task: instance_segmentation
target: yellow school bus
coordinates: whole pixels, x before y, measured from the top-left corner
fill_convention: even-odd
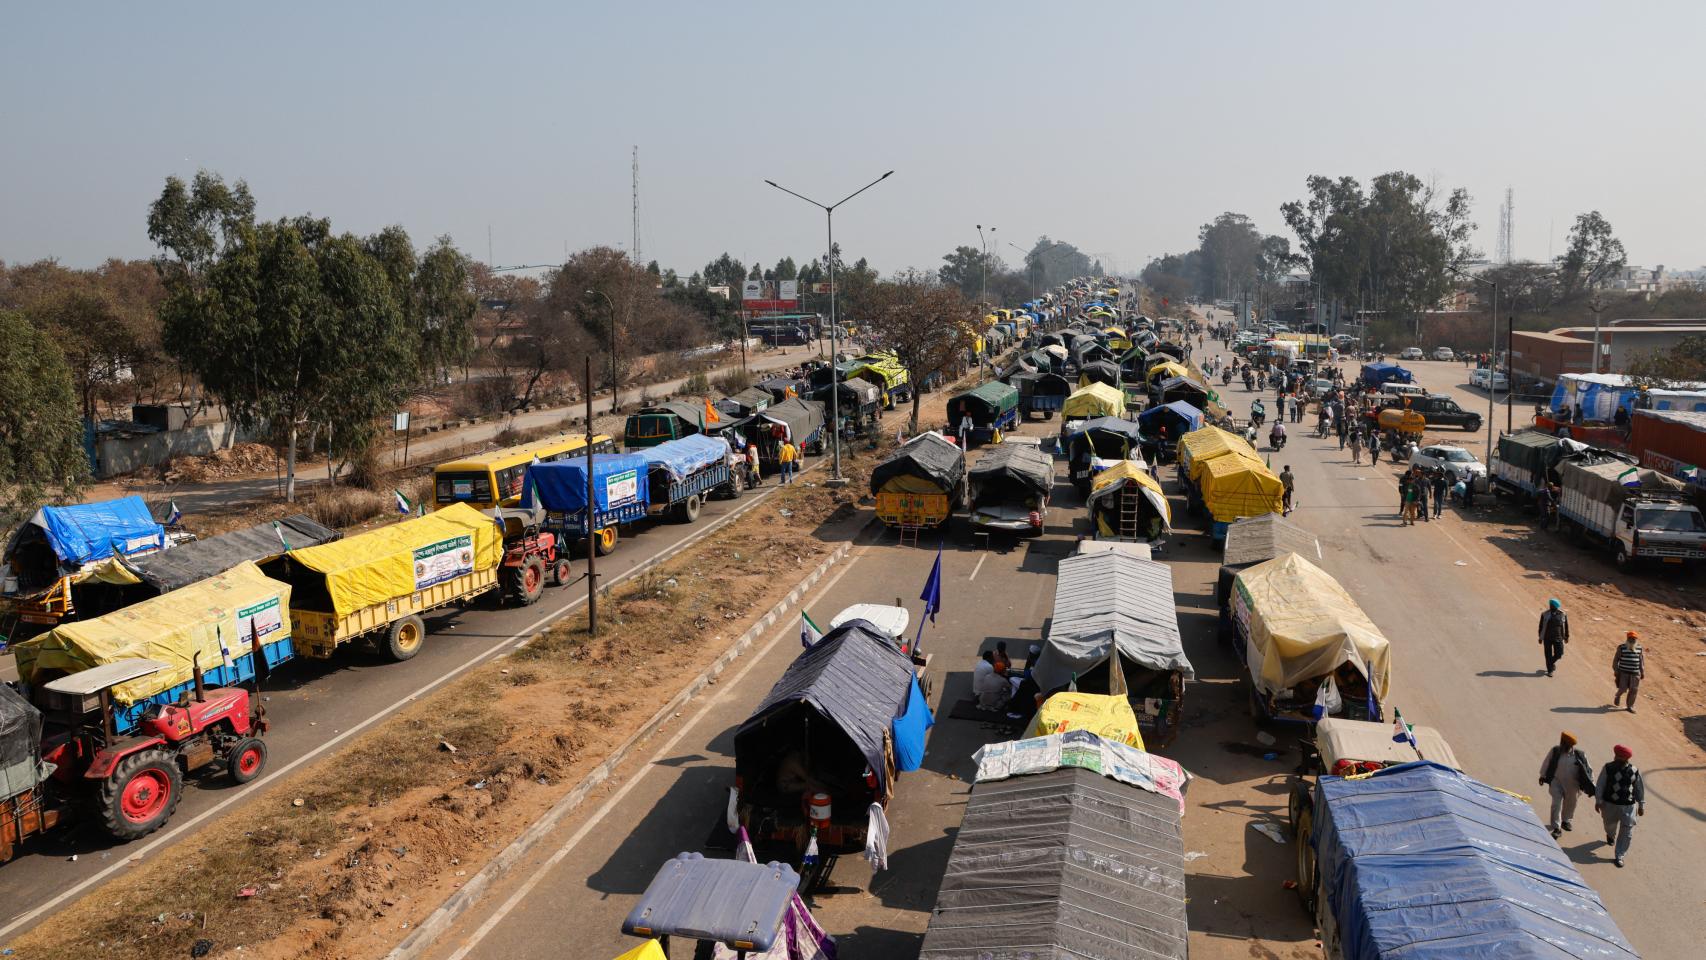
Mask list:
[[[435,510],[463,502],[476,509],[517,506],[521,500],[523,480],[527,466],[536,459],[543,462],[584,455],[586,443],[583,434],[562,434],[557,436],[441,464],[434,470],[434,494]],[[602,434],[593,436],[593,453],[599,455],[617,452],[615,442],[611,437]]]

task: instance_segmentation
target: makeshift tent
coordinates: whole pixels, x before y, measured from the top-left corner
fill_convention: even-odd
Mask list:
[[[268,575],[302,586],[292,575],[297,567],[322,574],[325,595],[298,596],[297,603],[305,610],[325,610],[329,594],[330,610],[340,618],[371,605],[382,603],[476,570],[486,570],[496,566],[502,555],[501,533],[490,517],[461,502],[431,513],[337,541],[290,552],[265,563]],[[581,499],[584,504],[584,457],[529,466],[529,476],[542,467],[560,469],[579,463],[582,469]],[[598,464],[626,458],[643,479],[645,457],[637,455],[595,457]],[[534,483],[528,483],[523,506],[530,506]]]
[[[1161,532],[1165,533],[1171,526],[1170,505],[1159,482],[1149,474],[1141,462],[1123,461],[1093,475],[1087,501],[1087,508],[1097,537],[1146,539],[1152,516],[1161,519]]]
[[[1092,383],[1078,389],[1068,396],[1062,407],[1062,417],[1070,419],[1085,419],[1104,416],[1116,417],[1123,413],[1125,408],[1125,396],[1119,388],[1100,383]]]
[[[1174,377],[1188,377],[1192,374],[1190,369],[1172,358],[1162,354],[1156,354],[1163,359],[1146,368],[1144,379],[1146,384],[1155,384]]]
[[[1015,388],[999,381],[991,381],[966,392],[954,396],[947,401],[948,421],[957,427],[962,417],[970,414],[974,429],[989,429],[1012,413],[1017,408],[1019,393]]]
[[[862,821],[871,792],[865,785],[865,770],[873,771],[879,783],[875,798],[887,798],[890,788],[892,722],[907,706],[914,676],[912,660],[868,621],[855,620],[831,631],[796,658],[735,735],[736,775],[744,784],[742,801],[797,809],[806,784],[794,780],[803,774],[819,789],[830,791],[836,809],[856,810]],[[848,805],[849,794],[868,798],[854,807]]]
[[[1249,517],[1283,511],[1283,486],[1279,478],[1259,461],[1241,456],[1221,456],[1204,462],[1199,482],[1203,502],[1217,522],[1228,523],[1243,517]]]
[[[1342,664],[1350,664],[1369,681],[1376,698],[1384,703],[1390,690],[1390,652],[1387,639],[1335,579],[1294,552],[1241,571],[1235,579],[1232,601],[1232,615],[1244,628],[1250,673],[1258,688],[1273,693],[1330,674]]]
[[[1080,367],[1079,386],[1086,386],[1092,383],[1101,383],[1116,387],[1121,384],[1121,375],[1119,366],[1115,362],[1104,360],[1098,360],[1085,363]]]
[[[1206,409],[1210,400],[1209,388],[1197,380],[1190,377],[1172,377],[1161,382],[1159,389],[1159,399],[1162,403],[1175,402],[1185,402],[1200,409]]]
[[[622,933],[639,936],[677,936],[730,944],[743,943],[755,954],[770,950],[779,937],[800,878],[790,866],[779,864],[762,865],[738,860],[708,859],[699,853],[683,853],[664,864],[622,923]]]
[[[1191,404],[1183,401],[1174,401],[1144,410],[1137,418],[1141,432],[1147,436],[1158,436],[1162,427],[1166,428],[1166,435],[1175,441],[1187,434],[1201,428],[1204,417],[1202,410]]]
[[[1075,462],[1086,460],[1092,455],[1103,459],[1124,459],[1135,450],[1141,438],[1140,428],[1137,421],[1113,416],[1099,416],[1077,424],[1068,436],[1067,443],[1069,458]]]
[[[1410,371],[1394,363],[1377,362],[1363,364],[1361,370],[1361,380],[1372,388],[1387,383],[1413,383],[1413,376]]]
[[[144,658],[166,663],[169,668],[113,687],[113,696],[121,708],[120,726],[129,728],[144,701],[192,682],[194,665],[198,661],[212,687],[251,681],[255,674],[250,645],[258,636],[267,665],[279,664],[292,657],[290,609],[292,586],[265,576],[253,562],[244,563],[200,582],[93,619],[61,623],[50,632],[13,646],[20,678],[33,686],[57,677],[125,659]],[[478,511],[457,505],[478,518]],[[479,517],[485,527],[493,526],[488,519]]]
[[[1189,479],[1191,483],[1200,485],[1202,472],[1209,461],[1230,454],[1236,454],[1259,463],[1260,459],[1256,451],[1243,437],[1211,425],[1186,434],[1180,439],[1178,447],[1178,462],[1181,475]]]
[[[1504,469],[1495,472],[1499,477],[1518,484],[1531,492],[1537,491],[1541,483],[1551,478],[1550,473],[1563,458],[1584,449],[1580,444],[1540,430],[1523,430],[1499,437],[1496,454]]]
[[[158,594],[182,588],[228,570],[246,561],[260,562],[283,553],[288,549],[300,549],[338,540],[343,536],[340,532],[322,525],[302,513],[271,523],[263,523],[241,530],[178,545],[169,550],[131,560],[114,560],[100,570],[102,577],[120,577],[120,569]]]
[[[584,511],[587,505],[587,458],[582,456],[528,465],[521,506],[526,509],[540,507],[552,513],[572,514]],[[597,455],[593,459],[593,488],[596,510],[602,513],[632,504],[649,502],[649,453],[643,453]]]
[[[1388,766],[1417,761],[1420,752],[1422,758],[1456,769],[1461,767],[1448,743],[1436,729],[1423,725],[1412,725],[1411,731],[1418,742],[1414,748],[1407,741],[1394,740],[1391,724],[1332,717],[1326,717],[1315,725],[1315,739],[1320,757],[1336,765],[1342,761]],[[1342,776],[1342,770],[1332,769],[1326,772]]]
[[[1539,820],[1527,800],[1482,783],[1439,763],[1419,762],[1386,768],[1359,778],[1320,777],[1315,788],[1313,844],[1319,873],[1323,912],[1335,921],[1323,937],[1336,939],[1339,950],[1327,953],[1347,960],[1497,958],[1501,960],[1558,960],[1562,958],[1634,960],[1638,957],[1596,894]]]
[[[1143,750],[1144,744],[1138,720],[1127,697],[1123,695],[1062,691],[1049,696],[1032,717],[1024,734],[1025,740],[1073,730],[1086,731],[1104,740],[1122,743]]]
[[[648,448],[638,455],[644,458],[649,470],[666,472],[670,480],[677,482],[708,467],[728,459],[730,448],[727,440],[695,434]],[[579,474],[581,481],[579,501],[584,509],[585,500],[584,463]],[[599,473],[598,460],[604,458],[595,458],[595,473]]]
[[[820,402],[792,398],[773,405],[756,415],[755,420],[783,426],[786,431],[788,439],[797,445],[807,442],[815,436],[825,422],[825,405]]]
[[[797,396],[801,390],[803,385],[799,380],[781,377],[774,377],[759,381],[754,388],[762,390],[770,395],[772,403],[778,403],[791,397]]]
[[[49,773],[40,760],[42,720],[39,710],[9,684],[0,684],[0,797],[11,798],[38,785]]]
[[[1114,361],[1114,354],[1106,346],[1096,340],[1093,334],[1087,334],[1075,338],[1071,348],[1071,354],[1074,361],[1080,368],[1089,363],[1096,361]]]
[[[1185,960],[1189,948],[1180,805],[1170,798],[1075,766],[1045,772],[976,784],[971,791],[918,956],[922,960],[978,960],[991,957],[1070,957],[1076,960]]]
[[[968,472],[971,498],[975,504],[993,496],[1004,499],[1029,493],[1046,500],[1054,481],[1053,460],[1035,445],[1018,443],[1000,444],[980,459]]]
[[[926,432],[918,435],[896,450],[873,469],[870,482],[872,495],[880,493],[945,493],[953,495],[963,483],[966,473],[964,452],[957,445],[936,432]]]
[[[1618,506],[1632,494],[1685,494],[1688,489],[1686,484],[1659,471],[1647,468],[1637,468],[1620,459],[1590,463],[1567,462],[1560,465],[1558,471],[1562,488],[1569,490],[1579,490],[1593,501]]]
[[[722,411],[735,417],[749,416],[764,409],[776,400],[769,391],[753,386],[720,400],[716,405]]]
[[[74,572],[86,565],[113,555],[132,556],[162,549],[166,543],[164,527],[154,520],[141,497],[134,495],[107,501],[41,508],[14,533],[4,552],[4,559],[20,582],[20,589],[26,592],[47,588],[63,574]]]
[[[1132,671],[1192,678],[1195,673],[1182,647],[1170,569],[1166,564],[1111,551],[1093,551],[1060,560],[1052,618],[1040,657],[1032,667],[1032,675],[1043,692],[1065,687],[1076,678],[1079,688],[1090,692],[1143,694],[1128,682],[1123,686],[1111,678],[1109,663],[1116,648],[1123,661],[1121,680],[1145,680]]]
[[[1239,570],[1288,553],[1296,553],[1317,562],[1323,558],[1319,540],[1313,534],[1277,513],[1269,513],[1258,516],[1241,518],[1231,523],[1227,530],[1216,590],[1216,600],[1223,607],[1227,604],[1235,577]]]
[[[839,394],[840,414],[844,418],[870,412],[881,403],[882,391],[878,386],[860,377],[849,377],[836,384],[834,388]],[[831,386],[825,385],[813,391],[812,399],[822,404],[825,411],[829,409],[831,397]]]

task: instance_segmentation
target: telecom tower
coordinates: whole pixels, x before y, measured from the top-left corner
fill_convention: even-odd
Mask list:
[[[1509,264],[1515,260],[1514,241],[1514,188],[1507,187],[1504,200],[1500,208],[1496,258],[1500,263]]]
[[[638,155],[638,148],[635,144],[632,153],[632,244],[631,248],[633,260],[636,265],[642,265],[640,241],[640,219],[638,203],[638,180],[639,176]]]

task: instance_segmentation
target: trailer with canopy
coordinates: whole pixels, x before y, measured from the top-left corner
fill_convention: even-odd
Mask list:
[[[1010,430],[1017,424],[1019,393],[1014,387],[999,381],[991,381],[948,399],[946,407],[948,420],[957,433],[965,437],[968,444],[994,442],[1003,430]]]
[[[1170,506],[1159,481],[1152,477],[1141,462],[1128,460],[1116,464],[1095,474],[1085,502],[1095,539],[1160,544],[1171,528]]]
[[[892,527],[938,527],[948,522],[952,515],[966,501],[966,471],[964,451],[937,432],[926,432],[912,438],[874,468],[871,477],[871,491],[876,500],[876,514],[885,524]]]
[[[1165,463],[1175,456],[1178,444],[1185,435],[1201,428],[1205,419],[1203,410],[1187,402],[1174,401],[1145,409],[1137,417],[1141,438],[1140,444],[1146,460],[1153,463]]]
[[[986,531],[999,531],[1017,534],[1039,534],[1042,529],[1054,480],[1053,460],[1033,444],[1011,442],[998,445],[968,471],[969,506],[974,527]]]
[[[1241,518],[1284,512],[1284,489],[1282,481],[1260,461],[1240,455],[1229,455],[1207,460],[1199,477],[1202,504],[1212,517],[1211,539],[1223,543],[1229,524]]]
[[[1082,497],[1089,493],[1093,475],[1100,470],[1135,457],[1141,459],[1139,448],[1141,440],[1140,428],[1136,421],[1110,416],[1104,416],[1080,422],[1066,438],[1064,449],[1069,469],[1069,478]]]

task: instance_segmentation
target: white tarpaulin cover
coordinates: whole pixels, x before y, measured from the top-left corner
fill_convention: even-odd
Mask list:
[[[1053,614],[1042,654],[1033,668],[1033,676],[1042,691],[1056,689],[1108,660],[1116,645],[1123,659],[1157,671],[1180,671],[1189,679],[1195,673],[1182,647],[1169,566],[1117,552],[1092,552],[1060,560]]]

